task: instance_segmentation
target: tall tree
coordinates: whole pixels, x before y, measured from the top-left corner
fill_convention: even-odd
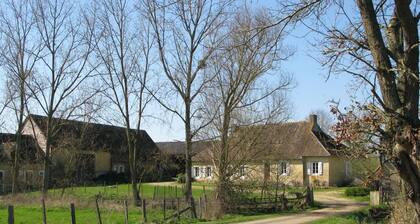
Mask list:
[[[13,171],[12,178],[12,194],[16,193],[18,189],[19,156],[22,150],[22,131],[26,105],[28,98],[27,83],[34,70],[34,66],[38,59],[38,54],[41,49],[40,44],[36,42],[36,35],[34,34],[35,24],[35,20],[29,0],[17,1],[8,0],[0,3],[0,33],[1,37],[0,50],[0,61],[7,77],[7,88],[9,100],[9,107],[16,116],[17,125],[16,142],[14,153]]]
[[[96,51],[101,63],[99,70],[103,87],[102,93],[114,106],[119,115],[118,118],[122,118],[125,129],[131,182],[133,201],[135,205],[140,205],[141,201],[138,189],[139,176],[137,172],[137,167],[143,164],[136,164],[139,160],[138,141],[141,136],[141,122],[147,105],[152,99],[146,90],[146,85],[149,79],[150,66],[154,60],[151,56],[151,51],[154,41],[150,33],[149,25],[136,23],[137,19],[141,18],[139,14],[134,9],[133,1],[120,0],[116,1],[112,0],[99,0],[98,12],[99,16],[98,32],[99,43]]]
[[[68,116],[79,105],[84,103],[87,99],[81,99],[75,103],[70,101],[77,97],[76,93],[80,90],[80,86],[92,75],[96,65],[89,63],[90,56],[95,46],[93,38],[94,19],[83,13],[81,9],[74,6],[71,2],[63,0],[35,0],[32,4],[35,20],[36,34],[40,39],[40,43],[43,49],[40,54],[40,62],[34,67],[40,72],[31,79],[31,83],[28,87],[34,99],[34,108],[38,108],[47,118],[47,129],[45,135],[44,177],[42,190],[44,196],[47,192],[50,178],[51,152],[53,139],[59,125],[53,123],[53,117],[59,117]]]
[[[419,129],[420,125],[419,114],[419,44],[418,24],[420,16],[417,12],[419,3],[404,0],[386,1],[357,0],[353,2],[334,1],[317,12],[316,25],[310,27],[322,37],[319,46],[323,46],[323,64],[328,67],[331,72],[351,74],[363,83],[370,91],[370,99],[366,102],[359,103],[355,108],[363,112],[348,111],[349,113],[340,115],[339,125],[343,127],[338,129],[337,137],[352,143],[369,142],[363,153],[368,154],[375,150],[380,152],[392,163],[408,189],[406,197],[414,206],[417,212],[417,217],[420,217],[420,170]],[[331,11],[326,10],[336,10],[336,18],[326,20],[326,15],[332,15]]]
[[[211,124],[207,129],[206,135],[214,139],[211,153],[211,157],[216,168],[217,178],[217,197],[221,205],[222,211],[228,211],[233,202],[229,200],[232,193],[232,182],[241,167],[259,155],[261,151],[256,150],[255,144],[252,140],[261,139],[257,132],[242,139],[237,132],[238,127],[252,126],[257,124],[278,123],[287,117],[287,103],[285,92],[292,87],[291,78],[284,73],[278,72],[274,73],[274,70],[279,68],[279,62],[288,58],[293,53],[281,44],[282,34],[278,27],[262,31],[258,29],[272,23],[272,19],[265,10],[257,10],[241,9],[236,12],[234,18],[228,21],[225,38],[219,45],[218,49],[209,60],[208,72],[216,75],[210,83],[210,87],[205,102]],[[274,75],[270,79],[268,84],[268,78],[270,74]]]
[[[156,99],[162,106],[180,118],[185,126],[185,165],[186,171],[185,196],[187,201],[191,207],[191,216],[196,217],[194,200],[192,195],[191,156],[192,143],[194,138],[200,130],[208,124],[201,122],[197,115],[200,110],[197,100],[201,97],[206,86],[212,78],[212,76],[204,72],[209,57],[213,54],[215,46],[219,39],[212,39],[221,27],[225,16],[226,10],[228,10],[230,1],[222,0],[203,0],[197,1],[185,0],[177,1],[166,4],[166,1],[158,1],[144,0],[143,4],[155,35],[162,69],[169,83],[172,90],[181,99],[182,107],[175,107],[176,98],[168,100],[162,99]]]

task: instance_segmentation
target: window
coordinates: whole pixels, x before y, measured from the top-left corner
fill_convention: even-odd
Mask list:
[[[346,177],[350,177],[351,175],[351,165],[350,161],[345,161],[345,173]]]
[[[286,161],[280,161],[278,164],[278,174],[281,175],[288,175],[289,173],[289,163]]]
[[[211,167],[206,167],[206,177],[211,177],[212,173]]]
[[[240,165],[239,171],[239,175],[242,177],[246,176],[245,175],[246,168],[243,164],[241,167]]]
[[[114,165],[113,166],[113,172],[120,174],[120,173],[124,173],[125,171],[125,166],[122,164],[116,164]]]
[[[323,169],[323,163],[321,162],[309,162],[307,165],[308,175],[322,175]]]
[[[44,171],[39,171],[39,175],[40,177],[44,177]]]
[[[125,168],[124,165],[120,165],[118,168],[118,173],[124,173],[125,172]]]
[[[199,167],[194,167],[194,175],[195,177],[199,177],[200,175],[200,171]]]

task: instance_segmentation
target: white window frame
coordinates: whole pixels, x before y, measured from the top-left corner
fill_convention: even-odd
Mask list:
[[[116,163],[118,164],[114,164],[112,168],[112,171],[118,174],[123,173],[125,173],[125,166],[124,164],[120,164]]]
[[[199,177],[200,175],[200,167],[196,166],[194,166],[193,169],[194,173],[193,171],[194,175],[194,177]]]
[[[322,176],[323,174],[323,162],[319,161],[311,161],[307,163],[307,167],[308,175],[315,176]],[[315,171],[317,172],[314,172]]]
[[[239,176],[243,178],[244,177],[246,176],[246,166],[245,165],[241,165],[239,168]]]
[[[211,177],[212,175],[212,168],[210,166],[206,166],[208,167],[205,167],[205,176],[207,177]]]
[[[278,165],[277,169],[278,175],[283,176],[288,176],[290,172],[290,165],[288,161],[287,161],[282,160],[278,162],[277,167]],[[282,166],[285,165],[284,167]]]

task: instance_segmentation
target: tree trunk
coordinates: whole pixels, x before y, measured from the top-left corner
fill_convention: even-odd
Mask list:
[[[136,161],[137,159],[135,155],[135,149],[131,138],[129,138],[127,142],[129,146],[129,158],[130,174],[131,184],[133,200],[134,205],[137,206],[141,205],[141,200],[137,186],[137,178]],[[129,132],[128,135],[130,135]]]
[[[415,209],[416,209],[419,224],[420,222],[419,218],[420,216],[420,176],[419,169],[417,166],[415,159],[410,156],[406,147],[410,147],[408,146],[397,145],[398,156],[397,154],[398,161],[395,162],[397,168],[400,176],[402,178],[406,185],[410,186],[411,190],[408,194],[408,199],[412,202]]]
[[[22,149],[22,138],[23,120],[25,105],[25,95],[26,97],[25,87],[26,83],[25,83],[24,79],[25,74],[21,70],[19,79],[20,78],[19,82],[20,88],[19,96],[20,100],[19,110],[18,127],[16,138],[15,152],[14,159],[13,169],[12,180],[12,196],[13,194],[14,196],[18,189],[18,182],[19,164],[19,160],[20,152]]]
[[[197,218],[195,203],[192,193],[192,165],[191,152],[192,146],[191,121],[190,111],[191,109],[189,100],[185,100],[185,110],[186,108],[185,115],[185,122],[186,142],[185,159],[186,159],[185,163],[186,167],[185,168],[186,173],[185,190],[185,194],[186,200],[189,205],[191,208],[191,217],[193,218]]]
[[[42,195],[44,199],[45,197],[48,192],[49,185],[51,173],[50,175],[50,165],[51,149],[52,131],[52,113],[50,113],[49,115],[48,113],[47,124],[46,142],[46,146],[44,158],[44,173],[42,189]],[[53,100],[50,101],[53,102]],[[53,109],[49,110],[52,111],[52,110]]]
[[[217,186],[217,198],[219,201],[221,207],[221,211],[226,211],[230,207],[229,198],[229,178],[226,172],[229,166],[228,161],[229,161],[228,157],[229,153],[228,142],[228,135],[230,123],[230,111],[229,113],[230,108],[227,103],[225,103],[223,120],[221,138],[220,152],[219,163],[219,176]]]

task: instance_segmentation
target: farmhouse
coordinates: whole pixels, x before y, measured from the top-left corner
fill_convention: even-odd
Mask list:
[[[20,169],[18,176],[18,180],[20,188],[30,189],[41,184],[44,173],[42,164],[40,159],[42,155],[42,153],[37,146],[35,140],[31,136],[27,135],[22,135],[22,140],[21,142],[22,146],[25,150],[19,151]],[[12,170],[16,146],[15,144],[16,134],[9,134],[1,133],[0,136],[0,193],[7,192],[11,190],[12,175],[13,175]]]
[[[78,183],[92,180],[101,176],[111,173],[128,176],[129,172],[128,157],[128,152],[125,135],[126,135],[125,128],[115,126],[56,118],[52,119],[53,134],[51,146],[52,176],[51,183],[67,181],[70,183]],[[26,140],[33,143],[31,147],[24,146],[23,152],[38,152],[37,156],[28,157],[26,160],[22,161],[21,172],[22,174],[33,172],[35,177],[35,169],[29,167],[37,163],[36,175],[42,176],[44,170],[40,169],[46,149],[47,117],[29,114],[24,122],[24,127],[22,133]],[[132,129],[131,134],[135,136],[136,148],[139,154],[147,156],[138,159],[144,163],[155,161],[158,157],[159,150],[146,131],[142,130],[138,133]],[[12,165],[12,156],[3,149],[3,154],[9,155],[4,157],[9,161],[0,166],[0,176],[4,185],[9,185]],[[10,148],[14,143],[14,135],[7,138],[5,137],[2,143],[2,148]]]
[[[280,124],[257,125],[240,128],[234,133],[234,138],[242,139],[249,148],[244,152],[238,151],[233,156],[237,156],[241,153],[253,153],[251,157],[245,160],[248,161],[239,168],[238,176],[243,180],[269,180],[274,181],[278,177],[283,182],[292,185],[307,185],[311,184],[315,185],[334,186],[343,184],[351,179],[351,170],[352,162],[348,161],[344,156],[340,155],[340,151],[344,146],[340,144],[336,144],[333,138],[324,132],[318,125],[316,115],[310,115],[309,121],[303,121]],[[197,181],[212,180],[217,176],[213,164],[210,150],[202,150],[193,157],[192,175]]]

